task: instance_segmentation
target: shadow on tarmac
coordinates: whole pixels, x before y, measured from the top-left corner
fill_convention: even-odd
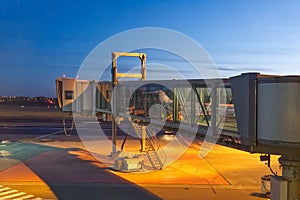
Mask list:
[[[160,198],[141,187],[109,172],[106,166],[92,158],[83,159],[79,156],[83,151],[82,149],[76,148],[67,149],[52,147],[29,143],[13,143],[4,148],[8,153],[6,158],[14,159],[24,163],[27,166],[41,179],[47,184],[58,199],[122,199],[160,199]],[[6,164],[6,168],[12,167]],[[4,170],[5,168],[0,168],[0,171]],[[76,154],[77,151],[80,154]]]
[[[266,194],[260,193],[254,192],[256,193],[251,193],[250,196],[259,197],[263,199],[266,199]]]

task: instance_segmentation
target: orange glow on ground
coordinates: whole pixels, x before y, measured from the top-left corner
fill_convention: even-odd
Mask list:
[[[74,151],[75,150],[71,150],[67,152],[72,155],[76,155],[77,157],[78,158],[86,161],[90,161],[90,163],[100,168],[107,168],[107,165],[104,164],[100,162],[90,153],[84,150],[80,150]]]
[[[131,182],[138,184],[174,184],[183,185],[187,184],[192,185],[208,185],[212,184],[217,185],[228,185],[229,183],[211,166],[203,159],[199,158],[198,151],[193,149],[189,149],[177,160],[172,164],[166,167],[161,170],[154,171],[146,173],[128,173],[113,171],[111,172]]]
[[[36,174],[25,164],[21,162],[21,163],[0,172],[0,185],[4,185],[14,189],[20,190],[27,193],[27,194],[31,194],[34,193],[39,196],[47,195],[48,198],[53,199],[57,199],[56,195],[53,192],[49,186]],[[30,196],[34,196],[32,195],[27,195]]]
[[[43,180],[41,179],[33,172],[23,163],[19,163],[19,164],[0,172],[0,182],[16,182],[20,181],[37,182],[43,182]]]
[[[199,158],[199,154],[198,150],[190,148],[175,162],[161,170],[152,171],[148,172],[133,172],[129,173],[116,171],[109,171],[112,173],[130,182],[137,184],[174,184],[183,185],[187,184],[192,185],[229,185],[229,183],[208,163],[203,159]],[[88,161],[100,168],[106,168],[108,166],[98,161],[93,155],[88,152],[83,150],[77,151],[70,151],[67,153],[74,155],[83,160]]]

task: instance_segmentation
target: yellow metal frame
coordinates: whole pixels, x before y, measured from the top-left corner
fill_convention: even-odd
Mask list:
[[[113,89],[118,83],[118,78],[138,78],[141,80],[146,80],[146,54],[144,53],[138,53],[118,52],[112,52],[112,85]],[[140,73],[136,74],[130,73],[118,73],[117,66],[117,59],[120,57],[137,57],[140,59],[141,63],[141,69]],[[112,119],[112,151],[111,155],[113,156],[117,156],[116,146],[117,136],[117,127],[115,119],[116,116],[113,116]],[[142,129],[141,148],[142,151],[145,151],[145,141],[146,135],[144,126]],[[119,102],[116,102],[115,98],[113,98],[112,103],[112,110],[115,110],[115,105]]]
[[[118,52],[112,52],[112,79],[113,85],[119,84],[118,83],[118,78],[139,78],[142,80],[146,80],[146,54],[144,53],[136,53]],[[117,59],[120,57],[138,57],[141,61],[141,72],[138,74],[122,73],[118,73],[117,66]]]

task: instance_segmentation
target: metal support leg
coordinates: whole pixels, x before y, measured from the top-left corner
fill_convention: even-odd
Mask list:
[[[143,125],[141,127],[141,152],[145,152],[146,150],[146,127],[147,126]]]
[[[116,147],[117,133],[117,129],[116,125],[117,127],[115,120],[114,115],[112,118],[112,150],[111,154],[113,157],[116,156]]]
[[[117,131],[116,119],[116,93],[115,88],[118,83],[117,71],[117,67],[116,63],[117,55],[114,53],[112,53],[112,86],[113,92],[112,99],[112,103],[111,107],[112,111],[112,151],[111,153],[112,157],[115,157],[117,153],[116,150]]]
[[[294,158],[286,156],[282,156],[279,160],[280,163],[282,167],[282,178],[288,181],[288,195],[287,199],[290,200],[295,200],[299,199],[299,194],[300,174],[300,157]]]

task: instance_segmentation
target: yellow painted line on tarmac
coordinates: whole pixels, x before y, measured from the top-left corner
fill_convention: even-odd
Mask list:
[[[14,198],[27,194],[23,192],[20,192],[7,196],[0,198],[2,199],[16,199]]]
[[[38,200],[42,200],[42,198],[38,197],[33,196],[35,195],[29,194],[24,193],[26,192],[21,192],[21,191],[0,185],[0,200],[12,199],[17,200],[22,200],[31,199]]]
[[[0,193],[0,198],[4,198],[1,196],[5,196],[5,195],[13,193],[18,192],[18,190],[11,190],[4,192]]]
[[[44,194],[50,199],[57,199],[57,198],[49,186],[34,172],[24,163],[20,163],[12,167],[6,169],[0,172],[0,183],[4,185],[5,185],[6,182],[11,182],[11,179],[12,180],[17,183],[21,183],[32,182],[38,185],[44,190]],[[37,188],[33,188],[35,189],[32,191],[28,190],[22,191],[19,192],[28,192],[29,194],[34,193],[41,194],[39,193]],[[12,189],[5,187],[7,186],[0,186],[0,194],[5,191],[7,190],[11,190]],[[32,199],[33,195],[26,199]],[[2,196],[0,196],[0,200],[3,200]],[[19,189],[21,187],[19,187],[15,189]]]
[[[30,199],[34,197],[34,195],[27,195],[19,198],[13,199],[16,200],[23,200]]]
[[[10,189],[10,188],[2,186],[0,190],[0,192],[1,192],[5,191]],[[0,194],[1,194],[2,193],[0,193]]]

